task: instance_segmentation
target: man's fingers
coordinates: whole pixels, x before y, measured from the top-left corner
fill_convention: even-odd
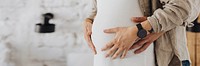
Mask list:
[[[144,39],[140,40],[134,44],[132,46],[130,49],[131,50],[132,49],[136,49],[134,48],[140,47],[148,41],[148,39]]]
[[[133,44],[129,50],[135,49],[135,48],[139,47],[148,42],[152,42],[150,43],[154,42],[152,41],[151,40],[152,35],[150,34],[148,35],[143,39],[140,40],[134,44]]]
[[[147,20],[147,17],[132,17],[132,19],[131,20],[136,23],[139,23],[144,21]]]
[[[106,29],[105,28],[104,33],[116,33],[120,28],[118,26],[117,28]]]
[[[145,44],[140,48],[138,49],[133,53],[138,54],[146,50],[151,43],[152,42],[149,42]]]

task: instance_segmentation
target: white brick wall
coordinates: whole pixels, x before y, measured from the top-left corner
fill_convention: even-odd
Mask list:
[[[0,0],[0,7],[3,8],[12,7],[10,8],[14,7],[12,8],[23,7],[25,5],[25,1],[27,0]]]
[[[89,11],[90,5],[87,3],[90,3],[90,0],[0,0],[0,41],[2,45],[0,45],[0,49],[5,49],[3,50],[9,49],[10,50],[9,55],[4,58],[1,58],[5,56],[5,51],[0,51],[1,55],[0,54],[0,64],[3,63],[5,64],[2,66],[69,66],[74,64],[72,63],[77,63],[77,66],[81,64],[83,60],[79,60],[79,62],[73,62],[77,60],[78,60],[79,56],[80,56],[84,55],[83,59],[85,58],[92,59],[92,55],[87,53],[91,53],[90,49],[88,48],[86,43],[83,39],[82,24],[83,19],[86,17]],[[48,12],[52,12],[55,16],[55,18],[50,22],[56,24],[56,32],[49,34],[41,34],[34,32],[35,24],[43,21],[41,16],[43,13],[47,13]],[[87,65],[92,65],[92,60],[84,61]],[[4,45],[10,44],[10,47],[4,47]]]

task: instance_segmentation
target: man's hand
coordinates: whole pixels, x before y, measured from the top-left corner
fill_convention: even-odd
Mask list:
[[[163,32],[159,33],[152,33],[148,35],[143,39],[142,39],[135,43],[134,44],[130,49],[130,50],[133,49],[140,47],[140,48],[135,51],[135,52],[133,53],[138,54],[146,50],[150,44],[151,44],[156,40],[162,35],[165,33]]]
[[[163,32],[159,32],[161,33],[154,33],[148,34],[145,38],[138,41],[139,42],[134,43],[134,45],[132,45],[131,49],[130,47],[130,50],[140,47],[140,48],[135,51],[135,52],[133,53],[138,54],[146,50],[150,44],[151,44],[156,40],[162,35],[165,33]],[[132,21],[136,23],[140,23],[148,19],[145,17],[134,17],[133,16]]]
[[[92,21],[88,19],[87,18],[83,24],[84,26],[84,37],[88,44],[91,49],[93,50],[94,54],[97,54],[97,52],[93,43],[91,39],[92,29]]]

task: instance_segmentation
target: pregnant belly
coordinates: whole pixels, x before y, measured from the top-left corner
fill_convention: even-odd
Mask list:
[[[103,31],[103,30],[111,28],[122,27],[135,26],[135,22],[134,24],[131,20],[132,17],[139,17],[143,16],[143,15],[139,7],[138,0],[97,0],[97,14],[93,24],[92,31],[93,32],[92,37],[95,37],[91,40],[93,40],[93,42],[99,43],[95,45],[97,45],[97,49],[100,50],[100,47],[104,46],[102,45],[112,40],[115,34],[105,34]],[[96,42],[99,40],[101,42]]]
[[[103,32],[106,29],[120,27],[126,27],[133,26],[137,25],[135,23],[131,21],[131,18],[135,16],[136,17],[142,16],[142,14],[140,10],[136,8],[135,7],[136,12],[135,10],[134,12],[134,8],[129,8],[129,9],[130,10],[126,10],[124,9],[128,9],[128,8],[121,8],[107,9],[103,9],[103,7],[100,7],[98,10],[98,12],[96,18],[95,17],[92,29],[92,37],[95,37],[92,39],[94,43],[95,42],[99,43],[97,44],[96,45],[98,50],[100,50],[100,46],[101,47],[106,43],[107,43],[113,39],[114,39],[115,34],[107,34]],[[101,41],[99,42],[96,41]],[[100,42],[101,44],[99,44]],[[113,10],[115,11],[112,11]]]
[[[113,39],[114,39],[115,34],[107,34],[103,32],[105,29],[120,27],[125,27],[132,26],[136,25],[132,22],[131,21],[129,18],[124,19],[120,18],[122,19],[118,18],[119,19],[115,18],[109,18],[101,17],[97,16],[97,18],[95,18],[92,29],[92,37],[95,37],[92,39],[94,43],[96,41],[101,41],[97,43],[99,44],[95,44],[97,45],[97,49],[100,50],[100,46],[101,47],[106,43],[112,40]],[[101,44],[98,43],[103,43]]]
[[[132,65],[137,66],[154,66],[154,59],[153,44],[144,52],[140,54],[137,54],[137,55],[133,53],[135,49],[128,52],[128,53],[125,59],[121,60],[118,55],[118,58],[112,61],[111,58],[105,58],[105,56],[106,52],[102,52],[101,49],[103,47],[110,41],[114,39],[115,35],[116,34],[107,34],[103,32],[104,30],[105,29],[119,27],[124,27],[133,26],[136,24],[130,21],[132,20],[128,19],[123,19],[119,21],[118,22],[119,18],[118,20],[110,19],[104,19],[99,18],[95,19],[95,20],[93,24],[92,31],[92,37],[91,37],[93,42],[95,46],[97,51],[97,55],[94,56],[94,66],[128,66]]]
[[[92,28],[92,35],[91,37],[93,42],[95,46],[97,51],[97,55],[94,56],[94,66],[132,66],[155,66],[154,63],[154,59],[153,44],[151,44],[147,50],[146,48],[146,51],[140,54],[137,54],[137,55],[133,53],[134,50],[129,51],[125,59],[122,60],[118,58],[112,61],[110,58],[105,58],[105,52],[102,52],[101,49],[102,48],[110,41],[114,39],[115,35],[116,34],[107,34],[103,32],[106,29],[120,27],[136,26],[134,25],[136,24],[131,21],[131,17],[138,17],[143,16],[138,4],[138,0],[97,0],[97,6],[98,10],[96,18],[95,17],[94,22]]]
[[[132,65],[137,66],[154,66],[154,59],[153,44],[151,44],[149,48],[144,52],[140,54],[135,54],[133,53],[135,49],[132,50],[128,52],[126,58],[122,60],[119,57],[113,61],[109,58],[105,58],[105,56],[106,52],[102,52],[101,49],[102,48],[110,41],[114,39],[115,35],[116,34],[107,34],[103,32],[106,29],[112,28],[121,27],[135,26],[135,22],[134,24],[131,20],[131,17],[134,16],[132,13],[124,13],[124,15],[120,14],[115,14],[111,15],[104,13],[99,13],[96,17],[93,24],[92,29],[92,35],[91,37],[93,42],[95,46],[97,51],[97,55],[94,56],[94,66],[128,66]]]

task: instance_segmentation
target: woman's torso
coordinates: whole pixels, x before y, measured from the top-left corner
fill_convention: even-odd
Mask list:
[[[118,58],[118,59],[112,61],[110,58],[105,58],[105,52],[103,52],[102,53],[101,48],[107,44],[105,43],[107,43],[113,39],[114,39],[115,34],[106,34],[102,31],[105,29],[119,27],[126,27],[135,25],[136,24],[131,21],[131,17],[136,17],[143,16],[141,11],[139,7],[138,0],[97,0],[97,14],[95,19],[94,20],[92,31],[92,40],[96,47],[98,55],[97,53],[94,58],[94,66],[132,66],[130,65],[137,66],[154,66],[154,59],[153,44],[151,44],[151,45],[146,51],[142,53],[137,55],[133,54],[133,51],[129,51],[126,58],[122,60]]]

